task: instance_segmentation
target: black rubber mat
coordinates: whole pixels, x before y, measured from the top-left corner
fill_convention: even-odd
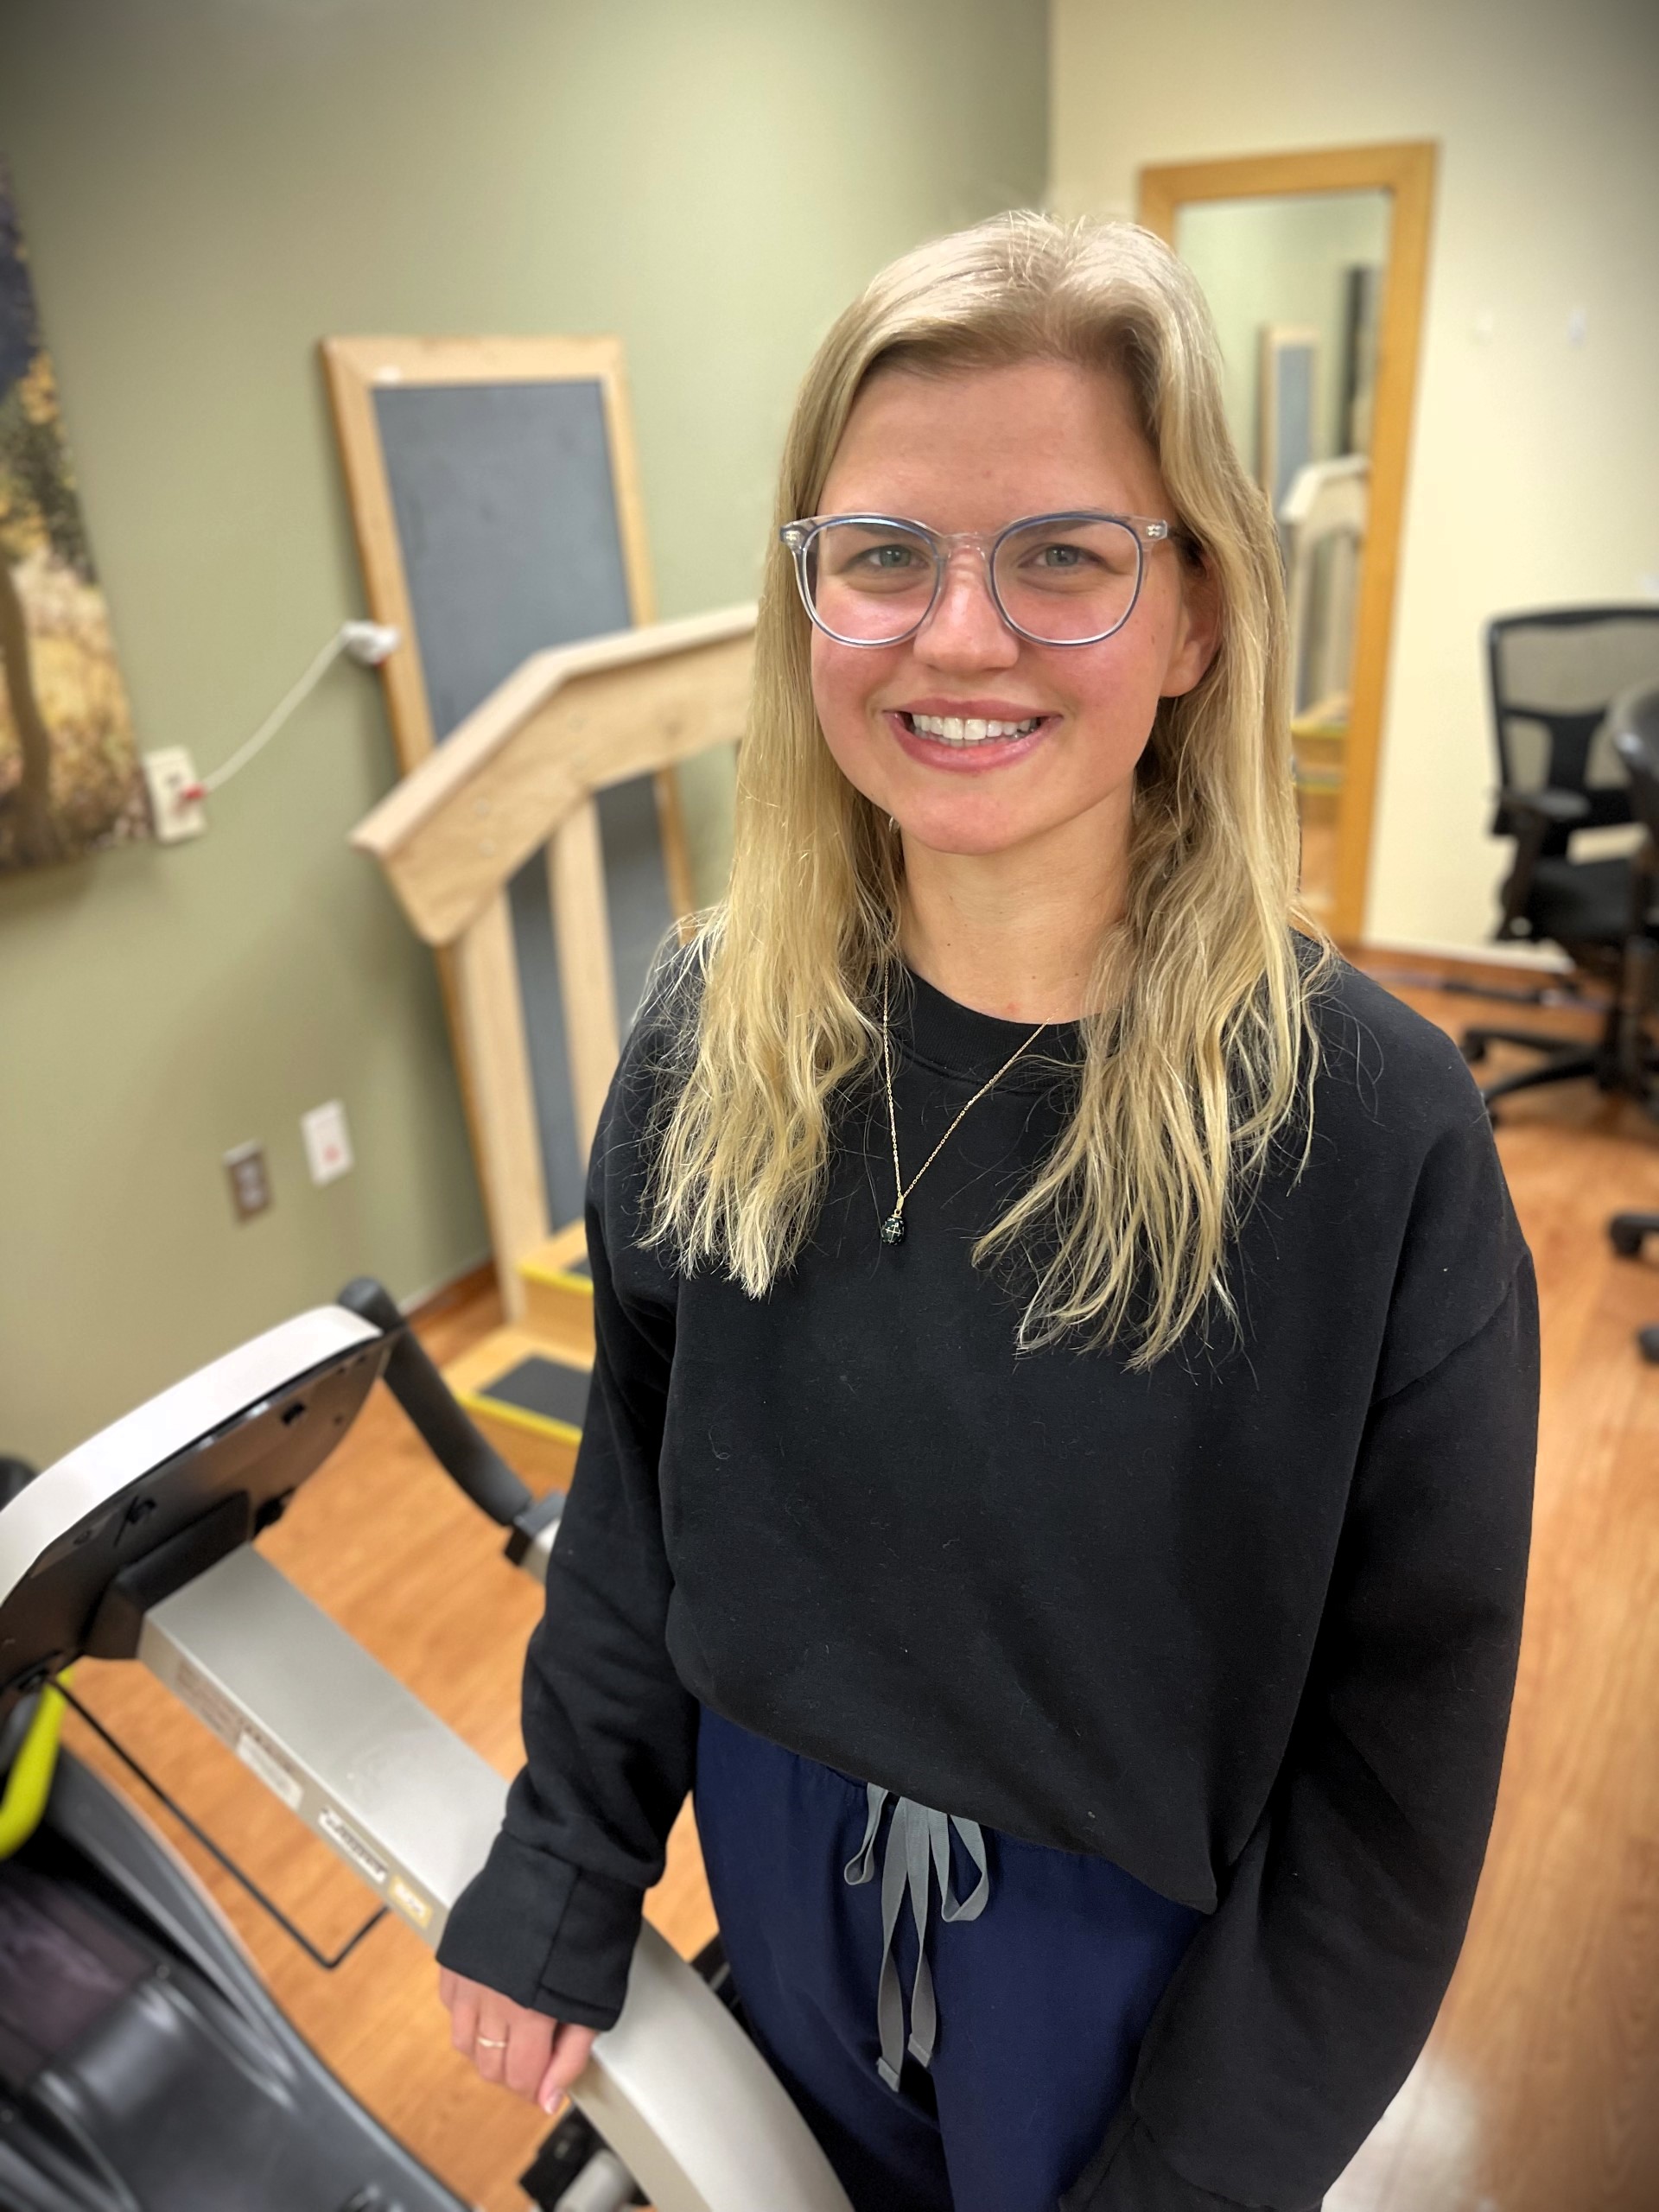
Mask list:
[[[531,1356],[476,1391],[480,1399],[494,1402],[580,1429],[584,1419],[590,1377],[587,1372],[539,1356]]]

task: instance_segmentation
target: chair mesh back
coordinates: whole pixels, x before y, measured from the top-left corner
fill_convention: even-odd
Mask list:
[[[1492,698],[1502,783],[1525,791],[1546,787],[1585,794],[1592,808],[1584,827],[1629,822],[1632,817],[1627,777],[1606,726],[1607,709],[1617,696],[1642,683],[1659,683],[1659,605],[1558,609],[1497,619],[1488,628]],[[1516,826],[1500,804],[1493,826],[1496,835],[1515,835]],[[1545,850],[1565,851],[1568,836],[1554,832]]]

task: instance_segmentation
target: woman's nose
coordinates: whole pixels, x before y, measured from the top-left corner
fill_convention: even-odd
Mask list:
[[[982,553],[963,547],[953,552],[947,562],[939,599],[915,639],[916,649],[922,658],[940,666],[1007,667],[1018,658],[1020,641],[1004,622],[991,593],[988,565]]]

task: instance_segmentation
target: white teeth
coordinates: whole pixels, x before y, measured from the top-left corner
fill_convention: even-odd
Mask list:
[[[1025,735],[1035,730],[1043,717],[1034,716],[1018,721],[912,714],[908,718],[913,731],[949,745],[965,746]]]

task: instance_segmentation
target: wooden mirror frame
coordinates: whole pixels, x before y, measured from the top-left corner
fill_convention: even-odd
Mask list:
[[[1138,177],[1138,220],[1174,248],[1179,210],[1188,202],[1381,189],[1392,195],[1389,254],[1379,325],[1370,461],[1370,506],[1356,629],[1350,717],[1336,843],[1335,884],[1328,927],[1338,942],[1356,944],[1363,931],[1403,507],[1423,314],[1438,149],[1433,141],[1410,141],[1145,167]]]

